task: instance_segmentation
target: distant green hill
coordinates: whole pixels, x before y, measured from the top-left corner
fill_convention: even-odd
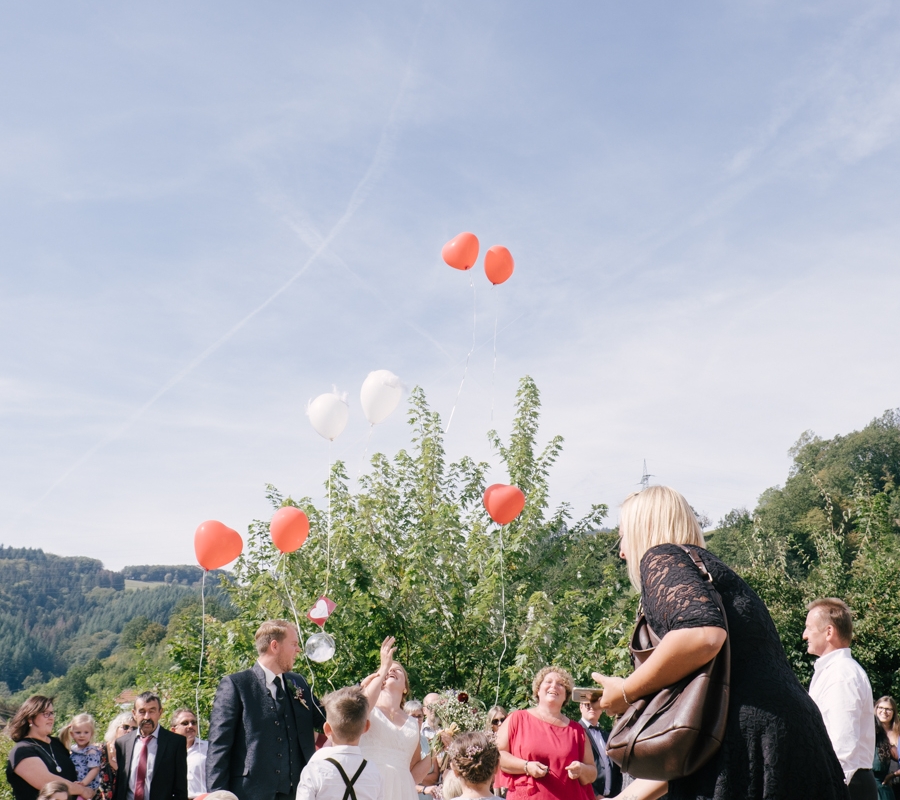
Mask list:
[[[118,572],[105,569],[99,560],[83,557],[61,557],[35,549],[0,546],[0,693],[9,693],[66,673],[70,667],[108,656],[117,645],[123,630],[129,621],[139,618],[165,626],[177,604],[197,594],[202,571],[198,566],[179,565],[173,566],[145,565],[130,567]],[[142,591],[126,591],[126,577],[130,582],[138,581],[149,587]]]

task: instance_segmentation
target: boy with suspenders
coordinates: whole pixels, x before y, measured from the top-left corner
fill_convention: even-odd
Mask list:
[[[360,738],[369,726],[369,711],[368,702],[360,687],[346,687],[329,694],[322,701],[326,714],[324,732],[331,740],[333,746],[320,749],[310,759],[301,774],[296,800],[384,800],[382,778],[376,766],[370,765],[363,757],[359,744]]]

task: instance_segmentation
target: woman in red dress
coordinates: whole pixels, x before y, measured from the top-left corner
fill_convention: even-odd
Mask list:
[[[500,752],[500,773],[495,785],[508,787],[507,800],[593,800],[592,784],[597,775],[591,749],[582,726],[562,714],[560,709],[570,698],[574,684],[570,674],[561,668],[550,666],[542,669],[535,676],[532,687],[537,706],[523,711],[515,711],[509,715],[497,734],[497,746]]]

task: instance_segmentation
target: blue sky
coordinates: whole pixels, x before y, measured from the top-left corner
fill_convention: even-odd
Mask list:
[[[244,532],[250,520],[269,516],[263,484],[321,499],[330,456],[343,459],[354,476],[373,449],[393,453],[409,443],[402,409],[369,433],[357,397],[369,370],[391,369],[410,387],[420,384],[445,421],[454,405],[473,333],[473,278],[476,344],[445,446],[451,459],[466,454],[498,463],[484,435],[492,426],[507,435],[517,381],[529,373],[543,392],[543,438],[562,433],[565,451],[551,478],[554,497],[584,514],[595,501],[615,507],[639,480],[644,458],[655,480],[675,486],[714,520],[786,478],[789,446],[808,428],[828,437],[858,428],[900,402],[896,347],[900,262],[900,8],[892,2],[444,3],[385,0],[381,3],[4,4],[0,11],[0,527],[2,543],[98,557],[108,565],[193,562],[193,530],[211,517]],[[517,270],[509,282],[491,290],[480,268],[461,274],[440,262],[442,243],[464,229],[512,250]],[[306,402],[334,385],[350,396],[351,423],[332,448],[310,428]],[[493,369],[494,321],[498,326],[496,374]]]

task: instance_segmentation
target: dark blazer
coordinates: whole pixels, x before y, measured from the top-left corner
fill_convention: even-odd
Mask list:
[[[610,760],[611,772],[611,789],[609,795],[604,795],[605,782],[603,775],[603,770],[601,758],[595,742],[591,735],[588,724],[582,718],[579,722],[585,730],[585,734],[592,751],[598,773],[598,778],[592,785],[595,796],[607,796],[611,797],[620,793],[622,786],[622,775],[621,770],[616,763]],[[607,739],[607,735],[603,731],[599,731],[605,745]]]
[[[187,800],[187,741],[185,737],[160,727],[158,735],[158,743],[148,800]],[[131,764],[136,741],[140,732],[135,730],[117,739],[115,744],[118,767],[114,800],[126,800],[131,776]]]
[[[258,662],[250,669],[224,677],[218,687],[211,712],[206,768],[208,791],[229,790],[243,800],[262,800],[275,797],[277,790],[276,769],[282,766],[272,745],[276,735],[276,716],[275,705],[266,687],[265,674]],[[286,694],[290,701],[296,727],[299,749],[305,765],[315,752],[314,728],[321,728],[325,723],[324,711],[303,677],[293,671],[282,675]],[[297,785],[291,785],[291,797],[296,793]],[[299,767],[295,776],[299,782]]]

